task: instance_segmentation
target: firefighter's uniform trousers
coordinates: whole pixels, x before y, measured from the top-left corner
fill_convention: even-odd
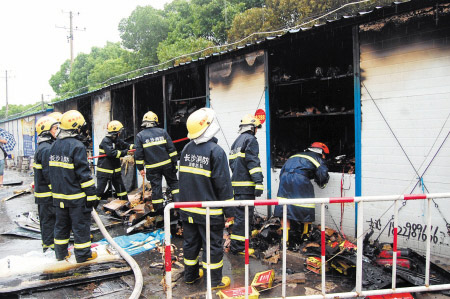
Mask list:
[[[217,145],[217,139],[213,138],[207,142],[196,145],[194,141],[189,142],[184,148],[180,157],[180,201],[184,202],[197,201],[219,201],[234,200],[226,154],[221,147]],[[183,225],[185,277],[186,282],[194,282],[199,276],[199,250],[203,247],[203,268],[206,268],[206,208],[182,208],[180,212]],[[211,282],[213,287],[218,286],[222,280],[223,254],[222,242],[224,225],[224,212],[227,217],[232,216],[233,208],[210,208],[210,232]]]
[[[127,156],[128,150],[133,149],[134,145],[127,143],[120,139],[109,136],[105,136],[99,146],[99,154],[106,154],[106,157],[99,158],[97,168],[97,196],[102,199],[108,196],[107,186],[109,181],[113,185],[116,192],[116,196],[123,200],[128,200],[127,192],[122,179],[120,157]]]
[[[55,217],[55,210],[53,206],[53,201],[49,176],[49,160],[51,144],[54,143],[50,136],[49,139],[39,143],[39,144],[34,157],[34,162],[33,169],[34,167],[35,202],[38,206],[42,244],[44,253],[49,248],[54,248],[54,230],[56,218]]]
[[[176,149],[170,137],[165,130],[155,127],[151,127],[143,130],[136,135],[135,144],[136,149],[135,156],[136,164],[139,171],[146,169],[146,179],[150,182],[152,190],[152,203],[155,210],[162,214],[164,204],[164,200],[162,192],[162,177],[164,176],[173,196],[174,201],[178,201],[179,191],[178,180],[176,175],[177,155]]]
[[[74,251],[77,262],[83,262],[91,257],[90,224],[91,222],[90,213],[97,200],[95,182],[92,177],[87,159],[86,150],[82,142],[70,136],[65,138],[57,139],[51,148],[49,165],[50,167],[50,179],[52,187],[53,201],[56,211],[55,235],[54,238],[56,258],[60,260],[64,259],[68,254],[68,246],[71,230],[73,231],[74,239]]]
[[[259,158],[259,146],[256,138],[249,130],[239,135],[232,145],[229,157],[229,164],[232,171],[232,184],[235,196],[235,200],[255,200],[255,189],[263,191],[263,177],[262,170]],[[233,253],[243,252],[245,248],[245,207],[234,207],[234,224],[232,228],[230,251]],[[251,229],[253,222],[254,207],[249,205],[249,229]]]
[[[167,165],[156,168],[146,170],[146,179],[150,182],[152,189],[152,203],[154,208],[159,214],[163,214],[164,202],[162,191],[162,177],[164,176],[173,196],[174,200],[179,201],[174,199],[178,197],[179,190],[178,179],[176,173],[176,168],[174,168],[172,164]]]
[[[295,155],[290,157],[282,168],[280,174],[280,181],[277,199],[298,198],[315,198],[313,185],[310,180],[313,179],[323,189],[329,180],[328,169],[324,161],[319,154],[312,152],[306,152],[304,153]],[[287,206],[287,219],[300,222],[315,222],[315,204],[296,204]],[[274,212],[275,217],[283,217],[282,206],[276,206]]]

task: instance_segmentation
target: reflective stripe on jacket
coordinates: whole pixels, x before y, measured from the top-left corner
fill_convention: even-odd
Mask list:
[[[97,170],[97,176],[109,177],[109,178],[116,174],[117,175],[121,175],[121,166],[120,157],[123,157],[127,155],[128,151],[134,147],[133,143],[131,145],[120,139],[113,140],[111,136],[105,136],[99,146],[99,155],[106,154],[106,157],[102,157],[98,159]]]
[[[184,148],[180,157],[179,177],[180,201],[184,202],[197,201],[219,201],[234,200],[226,154],[223,150],[217,143],[217,139],[213,137],[210,141],[196,145],[194,141],[189,142]],[[206,208],[183,208],[180,213],[182,220],[192,223],[206,224]],[[210,208],[211,225],[224,225],[224,214],[231,217],[232,209],[228,208]]]
[[[177,152],[172,140],[165,130],[155,127],[147,128],[143,130],[136,135],[135,144],[136,151],[135,154],[136,165],[139,171],[145,168],[150,170],[156,168],[172,163],[172,164],[176,165],[177,161]]]
[[[53,196],[53,204],[62,208],[67,207],[72,207],[85,205],[87,201],[97,200],[95,182],[92,177],[87,158],[86,150],[82,142],[72,137],[68,137],[63,139],[57,139],[54,143],[50,151],[49,163],[50,169],[50,179]]]
[[[52,193],[50,188],[49,169],[49,160],[51,145],[55,140],[47,140],[39,144],[35,153],[33,166],[34,170],[34,186],[35,204],[53,204]]]
[[[262,190],[264,189],[263,182],[263,175],[259,157],[259,147],[257,139],[254,135],[247,131],[239,135],[232,145],[229,157],[229,164],[232,171],[232,184],[235,194],[254,194],[255,188]]]

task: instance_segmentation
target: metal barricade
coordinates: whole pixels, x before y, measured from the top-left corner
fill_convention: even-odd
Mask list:
[[[164,216],[165,238],[165,262],[167,298],[172,298],[171,256],[170,221],[170,210],[182,208],[206,208],[206,224],[207,288],[207,298],[212,298],[210,274],[210,208],[218,208],[240,206],[245,206],[245,298],[248,298],[249,274],[249,231],[248,206],[262,206],[283,205],[283,233],[282,284],[282,298],[286,298],[286,271],[287,231],[286,227],[287,219],[287,205],[294,204],[321,204],[321,275],[322,295],[308,295],[307,298],[345,298],[411,292],[422,292],[444,290],[450,289],[450,284],[442,284],[430,285],[430,272],[431,238],[427,238],[426,253],[425,286],[396,288],[397,248],[398,201],[409,200],[427,200],[427,209],[426,218],[427,224],[426,235],[431,237],[431,199],[444,198],[450,199],[450,193],[436,193],[432,194],[390,195],[382,196],[373,196],[326,198],[308,198],[292,199],[229,201],[199,202],[186,202],[170,203],[165,207]],[[356,284],[355,291],[326,294],[325,255],[325,205],[336,203],[358,203],[357,208],[357,247]],[[368,290],[362,290],[362,273],[364,221],[363,214],[364,202],[394,201],[393,255],[392,276],[392,289]],[[291,298],[304,298],[307,296],[296,296]]]

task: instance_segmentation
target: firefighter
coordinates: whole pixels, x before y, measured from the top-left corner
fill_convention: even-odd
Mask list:
[[[37,121],[36,126],[36,131],[38,135],[38,146],[34,158],[34,188],[35,202],[38,206],[42,244],[43,250],[44,252],[50,248],[54,250],[55,209],[53,206],[53,201],[49,176],[49,163],[50,149],[53,142],[55,141],[58,129],[59,122],[55,119],[49,116],[44,116]]]
[[[162,177],[164,176],[173,196],[174,201],[178,201],[179,192],[177,174],[177,152],[172,140],[165,130],[157,127],[158,123],[158,118],[156,114],[150,111],[144,115],[142,124],[143,130],[136,135],[135,142],[135,146],[136,150],[135,155],[136,165],[142,176],[146,175],[147,180],[150,182],[152,190],[152,203],[154,208],[158,214],[163,214],[164,202],[162,192]]]
[[[97,207],[99,201],[96,195],[95,183],[91,175],[87,158],[86,148],[80,140],[84,138],[81,135],[84,131],[85,120],[81,113],[75,110],[70,110],[63,114],[60,125],[60,131],[50,151],[49,165],[50,167],[49,175],[52,188],[53,201],[56,211],[56,219],[54,235],[55,252],[57,260],[62,260],[69,257],[68,246],[71,229],[74,236],[74,249],[76,260],[78,263],[97,258],[97,252],[91,251],[90,230],[91,216],[90,214],[93,208]]]
[[[314,180],[320,188],[324,188],[328,182],[329,178],[328,169],[324,160],[326,154],[329,154],[329,149],[324,143],[318,142],[314,142],[305,152],[291,156],[286,162],[282,168],[280,174],[280,181],[277,199],[298,198],[315,198],[313,185],[309,180]],[[299,222],[303,223],[303,228],[302,239],[307,241],[312,222],[315,221],[315,204],[296,204],[287,206],[287,229],[290,229],[291,221]],[[275,206],[274,216],[283,218],[283,211],[282,206]]]
[[[261,128],[261,123],[254,115],[248,114],[243,117],[240,123],[239,130],[239,135],[232,145],[229,157],[229,164],[232,171],[232,184],[235,196],[235,200],[253,200],[257,197],[261,196],[263,192],[263,177],[262,170],[259,158],[259,147],[258,142],[255,136],[258,128]],[[235,215],[233,228],[231,238],[230,252],[234,254],[244,254],[245,244],[245,207],[235,207]],[[250,227],[252,224],[254,207],[249,205],[249,219]],[[254,249],[250,248],[249,253],[250,255],[254,253]]]
[[[107,128],[108,133],[103,139],[99,146],[99,154],[106,154],[106,157],[99,158],[97,165],[97,196],[102,200],[106,195],[106,189],[110,180],[116,191],[116,195],[122,200],[128,200],[127,192],[122,179],[120,157],[126,156],[130,150],[134,148],[134,144],[129,144],[122,140],[120,136],[124,129],[122,123],[116,120],[114,120],[108,123]]]
[[[214,135],[220,130],[213,110],[209,108],[201,108],[190,115],[187,121],[188,138],[192,140],[184,148],[180,157],[180,198],[181,202],[204,201],[221,201],[234,200],[226,154],[218,144]],[[206,270],[206,208],[182,208],[180,212],[183,226],[183,244],[185,271],[185,282],[191,284],[203,277],[204,270],[199,267],[199,252],[203,247],[203,266]],[[222,276],[223,260],[223,250],[222,246],[223,230],[225,226],[224,213],[228,217],[232,216],[232,208],[210,208],[210,253],[211,283],[212,289],[224,288],[230,286],[230,277]]]

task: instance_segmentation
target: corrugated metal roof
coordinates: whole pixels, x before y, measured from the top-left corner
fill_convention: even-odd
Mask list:
[[[390,5],[382,6],[377,6],[367,11],[356,12],[355,15],[349,15],[341,16],[340,18],[327,20],[323,23],[318,24],[308,27],[302,27],[295,29],[289,29],[283,34],[279,34],[272,36],[268,36],[258,40],[234,47],[233,49],[217,52],[211,54],[191,61],[181,63],[177,66],[173,66],[147,73],[130,79],[126,79],[92,91],[87,92],[68,98],[59,101],[52,104],[54,104],[71,100],[75,98],[80,98],[89,94],[93,94],[101,90],[111,89],[112,87],[133,81],[137,81],[142,78],[147,77],[170,70],[175,68],[184,66],[193,62],[202,61],[206,61],[209,59],[221,56],[232,52],[236,52],[255,45],[260,45],[264,43],[279,39],[291,34],[296,34],[316,28],[321,28],[325,26],[329,26],[338,25],[342,22],[346,22],[353,19],[355,22],[364,23],[365,19],[373,14],[375,18],[382,19],[386,15],[378,16],[374,15],[381,9],[395,9],[394,14],[404,13],[399,9],[399,6],[405,6],[411,3],[416,3],[424,7],[435,4],[425,0],[407,0],[409,1],[398,2],[394,2]]]

